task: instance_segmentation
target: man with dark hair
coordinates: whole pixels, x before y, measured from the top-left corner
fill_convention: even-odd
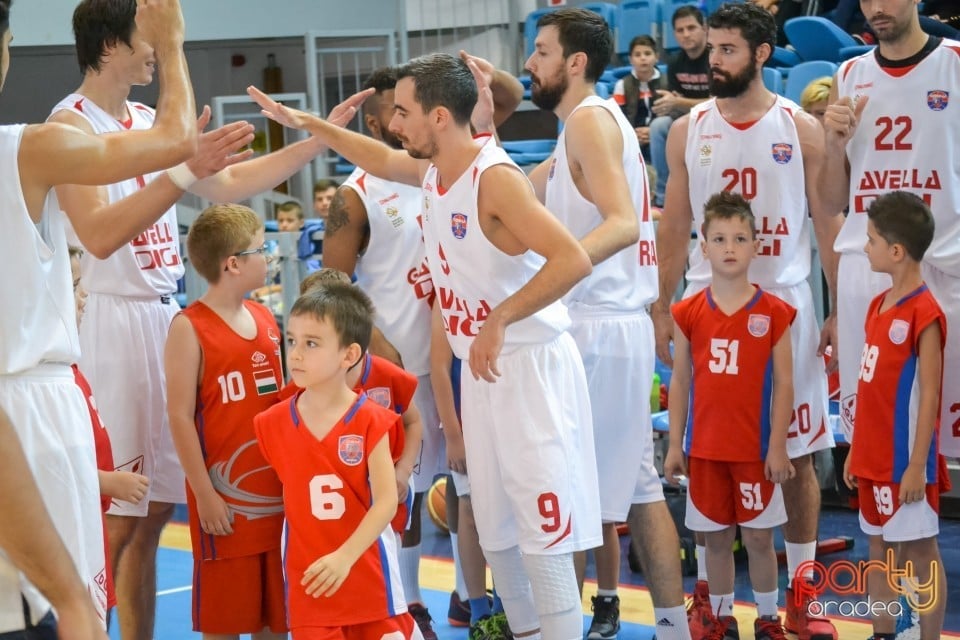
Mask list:
[[[666,186],[669,173],[665,147],[669,130],[675,120],[709,97],[708,78],[707,34],[704,15],[696,6],[686,5],[678,8],[671,17],[674,33],[680,49],[668,63],[666,90],[657,90],[658,97],[652,108],[657,117],[650,123],[650,149],[651,161],[656,172],[656,180],[653,196],[654,206],[663,206]]]
[[[235,165],[249,155],[232,153],[252,139],[252,127],[241,121],[200,136],[199,151],[184,163],[162,173],[147,172],[106,187],[75,185],[58,186],[58,197],[86,251],[81,261],[82,277],[89,293],[87,314],[80,331],[83,370],[88,377],[111,437],[117,467],[145,474],[150,479],[150,494],[138,505],[115,502],[107,516],[107,529],[117,592],[121,634],[124,639],[151,637],[154,625],[156,551],[161,530],[172,514],[174,504],[185,501],[184,480],[170,434],[165,403],[163,350],[169,324],[178,311],[174,296],[184,269],[180,253],[175,202],[188,190],[216,202],[238,201],[276,185],[309,161],[323,148],[316,140],[305,140],[258,159]],[[127,100],[132,86],[151,84],[157,63],[155,51],[134,20],[136,0],[82,0],[74,11],[73,22],[79,64],[85,72],[80,87],[55,105],[49,121],[68,125],[91,135],[149,128],[156,117],[152,108]],[[117,234],[81,235],[78,224],[105,211],[148,214],[156,223],[133,239]],[[202,129],[210,118],[206,108],[197,126]]]
[[[101,618],[105,615],[104,556],[98,487],[89,412],[69,366],[80,357],[71,277],[64,222],[51,187],[62,184],[109,184],[169,167],[189,157],[196,149],[195,106],[182,47],[185,27],[177,0],[138,0],[135,17],[141,43],[150,48],[159,66],[160,90],[156,118],[151,129],[102,137],[62,124],[0,126],[0,203],[4,232],[0,237],[0,249],[17,275],[2,291],[7,302],[0,321],[0,408],[9,415],[23,445],[45,505],[67,547],[85,590],[92,596]],[[0,636],[12,632],[19,638],[50,638],[56,625],[49,602],[4,559],[0,560]],[[146,208],[124,212],[100,209],[79,214],[66,211],[78,238],[107,252],[109,246],[127,244],[157,220],[158,214]],[[4,76],[9,65],[9,2],[1,0],[0,47]],[[62,635],[79,634],[81,629],[64,629]]]
[[[248,90],[269,116],[287,125],[309,130],[357,165],[377,175],[423,187],[423,238],[437,293],[436,314],[440,314],[455,355],[468,362],[472,375],[462,378],[462,411],[467,461],[479,536],[515,637],[575,640],[582,636],[582,617],[572,553],[597,546],[601,541],[591,423],[583,366],[568,332],[569,316],[559,298],[591,271],[589,255],[537,200],[526,177],[488,134],[475,138],[468,123],[479,93],[493,103],[482,72],[474,59],[463,61],[441,53],[415,59],[399,68],[390,130],[401,140],[409,156],[358,134],[340,130],[315,117],[280,105],[252,87]]]
[[[665,211],[658,230],[660,266],[660,297],[651,309],[657,332],[657,354],[666,364],[672,361],[668,345],[673,336],[674,322],[668,306],[684,272],[692,222],[700,229],[704,202],[716,191],[736,191],[748,199],[757,215],[760,249],[750,268],[750,280],[798,309],[791,331],[793,359],[794,400],[787,444],[797,476],[783,484],[788,521],[783,527],[790,584],[787,593],[787,628],[805,640],[836,640],[836,631],[828,619],[811,617],[809,603],[795,596],[796,584],[811,577],[801,568],[813,566],[821,495],[812,463],[812,453],[833,446],[833,435],[827,423],[827,388],[822,359],[817,354],[819,331],[808,281],[811,251],[807,228],[808,206],[822,248],[829,246],[832,230],[816,188],[817,169],[823,158],[823,133],[817,121],[793,103],[765,89],[761,69],[773,50],[777,29],[770,13],[753,3],[727,3],[709,17],[710,92],[716,97],[696,106],[672,127],[666,145],[670,170]],[[719,617],[730,616],[733,594],[708,593],[704,570],[695,590],[690,628],[712,627],[719,606]],[[699,247],[689,252],[687,297],[710,285],[712,272]],[[776,616],[776,592],[757,595],[760,616]],[[832,256],[828,250],[822,254],[829,282],[833,284]]]
[[[539,20],[535,49],[525,65],[531,74],[533,103],[556,114],[564,126],[554,154],[529,174],[540,201],[579,239],[594,265],[592,273],[563,298],[571,314],[571,329],[587,374],[594,428],[594,447],[598,468],[603,544],[594,551],[597,567],[598,595],[592,598],[594,617],[587,638],[601,640],[615,638],[620,629],[618,587],[621,549],[615,523],[630,520],[634,543],[642,562],[654,604],[658,639],[688,640],[679,554],[661,552],[680,547],[676,530],[669,515],[654,459],[649,398],[635,390],[650,387],[654,372],[654,329],[646,308],[658,295],[654,225],[650,213],[647,176],[635,132],[616,104],[597,97],[594,84],[614,48],[606,21],[594,12],[571,8],[548,13]],[[579,556],[580,580],[586,558]]]

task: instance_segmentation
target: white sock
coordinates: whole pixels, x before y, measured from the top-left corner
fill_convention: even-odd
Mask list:
[[[707,581],[706,554],[706,546],[696,545],[697,575],[697,581]]]
[[[710,595],[711,611],[718,617],[733,616],[734,593],[715,595],[711,593]]]
[[[690,630],[687,622],[686,609],[683,605],[675,607],[667,608],[654,608],[655,620],[656,620],[655,633],[656,640],[691,640]]]
[[[452,556],[454,564],[455,574],[455,589],[461,600],[465,601],[469,600],[469,594],[463,573],[458,544],[458,534],[451,532],[450,535],[452,547]]]
[[[785,546],[787,562],[789,584],[791,587],[794,577],[798,577],[805,579],[813,579],[813,566],[812,562],[815,558],[817,546],[817,541],[816,540],[806,543],[797,543],[785,542]],[[803,564],[803,569],[799,576],[797,574],[798,568]]]
[[[618,595],[618,589],[603,589],[597,588],[597,597],[614,597]]]
[[[398,552],[398,562],[400,570],[402,586],[404,591],[404,595],[408,603],[423,603],[423,599],[420,591],[419,580],[419,569],[421,553],[421,545],[419,544],[407,548],[401,547]]]
[[[757,607],[758,615],[762,617],[765,616],[778,616],[778,609],[777,605],[779,592],[776,590],[762,593],[754,590],[754,596]]]

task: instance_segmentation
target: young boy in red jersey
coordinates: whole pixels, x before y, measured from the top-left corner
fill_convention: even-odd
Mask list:
[[[75,363],[72,367],[76,383],[83,393],[90,416],[93,429],[96,459],[98,471],[98,480],[101,496],[101,509],[104,515],[104,549],[106,558],[111,557],[109,551],[109,541],[106,534],[105,515],[113,499],[139,504],[146,495],[149,480],[142,474],[115,469],[110,439],[98,412],[90,384]],[[81,273],[80,261],[83,251],[79,247],[69,246],[70,262],[76,308],[76,317],[77,325],[81,322],[87,295],[80,282]],[[109,625],[110,612],[116,604],[116,596],[111,565],[106,563],[103,587],[106,599],[105,608]]]
[[[720,637],[738,637],[733,607],[735,565],[731,551],[738,524],[749,556],[751,579],[758,612],[754,626],[756,639],[779,640],[785,637],[778,613],[777,562],[773,544],[773,528],[787,521],[780,484],[795,474],[785,448],[793,398],[790,329],[796,310],[748,281],[748,268],[758,249],[754,217],[748,202],[736,193],[720,192],[707,201],[701,235],[702,252],[712,267],[712,285],[697,294],[673,305],[675,356],[670,392],[670,445],[664,465],[664,476],[676,485],[689,466],[686,524],[691,530],[705,532],[711,608],[718,615],[703,625]]]
[[[940,638],[946,602],[946,580],[937,541],[939,531],[938,440],[943,349],[946,343],[946,317],[924,282],[921,261],[934,236],[934,219],[927,205],[914,194],[895,190],[876,199],[868,210],[866,254],[873,271],[891,275],[892,287],[872,300],[865,321],[866,340],[862,351],[857,394],[856,432],[844,470],[844,480],[850,488],[858,487],[861,529],[870,536],[871,559],[903,566],[912,562],[913,571],[910,575],[922,589],[906,596],[911,606],[919,612],[922,639]],[[872,571],[868,577],[869,596],[872,602],[898,601],[886,586],[891,566],[885,571]],[[874,637],[878,640],[895,638],[895,620],[886,616],[874,620]],[[897,550],[896,556],[886,553],[887,549]]]
[[[330,284],[298,299],[291,310],[286,333],[288,369],[301,392],[255,417],[254,424],[262,452],[282,480],[286,520],[284,565],[288,583],[288,616],[293,640],[335,640],[381,638],[410,639],[414,626],[403,599],[396,556],[396,535],[387,527],[397,510],[397,492],[388,434],[400,430],[400,416],[346,385],[347,372],[359,362],[369,343],[374,311],[368,296],[352,285]]]
[[[408,528],[415,491],[412,485],[412,473],[419,458],[423,427],[419,411],[413,401],[418,382],[417,377],[386,359],[372,354],[365,349],[362,359],[347,372],[346,384],[357,393],[366,392],[370,399],[380,405],[393,411],[402,417],[402,430],[390,433],[390,451],[395,463],[395,470],[399,503],[398,510],[392,522],[393,530],[401,534]],[[334,268],[322,268],[304,277],[300,284],[299,292],[301,296],[314,292],[331,283],[352,285],[349,275]],[[292,381],[281,390],[280,401],[287,400],[301,389]]]
[[[280,333],[271,311],[245,297],[265,280],[269,255],[265,252],[263,223],[250,208],[225,203],[206,208],[192,225],[187,238],[189,260],[210,286],[205,294],[175,317],[171,324],[165,350],[167,406],[174,442],[188,481],[188,510],[194,558],[193,627],[207,639],[238,638],[239,634],[251,634],[256,639],[285,638],[286,628],[282,566],[280,549],[283,519],[282,486],[257,446],[252,417],[276,403],[281,378]]]

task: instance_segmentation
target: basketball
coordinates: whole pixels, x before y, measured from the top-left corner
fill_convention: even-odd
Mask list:
[[[426,501],[426,508],[430,518],[439,530],[444,533],[449,533],[449,529],[446,518],[446,502],[447,476],[443,476],[436,480],[427,492]]]

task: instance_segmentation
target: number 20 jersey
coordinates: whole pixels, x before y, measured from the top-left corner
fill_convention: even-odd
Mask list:
[[[320,440],[311,433],[296,409],[299,394],[289,400],[275,405],[255,417],[254,424],[261,450],[282,481],[286,519],[284,567],[288,598],[289,628],[346,626],[386,619],[406,611],[396,556],[396,536],[389,526],[353,565],[344,583],[333,596],[316,599],[307,594],[301,580],[306,569],[319,558],[335,551],[353,534],[368,511],[372,498],[369,482],[368,457],[380,440],[392,430],[402,430],[399,415],[376,404],[362,393],[339,422]]]
[[[695,106],[690,113],[685,158],[689,179],[689,198],[697,233],[703,223],[704,203],[718,191],[733,191],[750,201],[756,221],[760,249],[749,269],[749,280],[767,289],[797,285],[808,277],[811,265],[810,239],[806,230],[807,204],[803,157],[794,117],[801,107],[778,95],[773,105],[759,120],[749,123],[730,123],[722,116],[715,98]],[[687,280],[705,285],[711,278],[710,266],[697,244],[690,252]]]

